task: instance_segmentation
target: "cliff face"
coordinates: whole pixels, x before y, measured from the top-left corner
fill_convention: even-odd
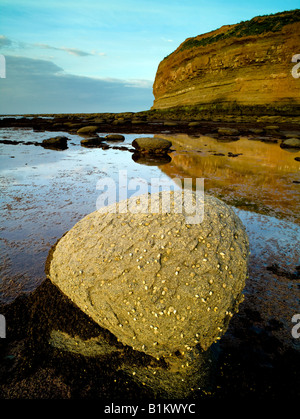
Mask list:
[[[152,109],[160,109],[180,106],[217,103],[226,105],[234,103],[238,105],[269,105],[280,106],[300,104],[300,78],[293,77],[291,72],[296,63],[291,61],[293,56],[300,53],[300,9],[268,16],[256,17],[249,21],[233,25],[224,26],[214,31],[188,39],[181,44],[176,50],[162,61],[159,65],[153,87],[155,101]]]

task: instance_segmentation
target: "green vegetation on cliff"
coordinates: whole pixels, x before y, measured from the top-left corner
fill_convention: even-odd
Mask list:
[[[263,34],[263,33],[280,31],[283,27],[289,24],[300,21],[300,10],[296,8],[296,10],[270,15],[256,17],[248,21],[243,21],[238,24],[234,25],[226,31],[221,33],[200,39],[197,37],[190,38],[182,44],[180,51],[181,51],[195,47],[204,46],[226,39],[234,37],[238,38],[247,36]]]

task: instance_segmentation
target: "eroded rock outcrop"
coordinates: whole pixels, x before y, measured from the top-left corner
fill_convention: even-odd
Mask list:
[[[205,105],[210,104],[227,107],[233,111],[241,106],[273,106],[282,110],[286,107],[293,110],[299,109],[300,101],[300,79],[294,77],[291,73],[296,64],[292,60],[293,56],[299,53],[300,37],[300,10],[294,10],[273,15],[256,17],[251,20],[237,24],[224,26],[214,31],[185,40],[177,49],[159,64],[153,88],[155,98],[153,109],[160,109],[180,106],[201,104]]]
[[[123,343],[154,357],[170,356],[176,352],[182,353],[193,350],[198,344],[204,351],[226,331],[229,321],[241,301],[247,271],[248,239],[241,221],[229,207],[221,201],[211,196],[205,195],[203,221],[198,224],[186,224],[186,216],[190,214],[191,206],[183,206],[183,213],[176,213],[172,204],[174,193],[162,192],[147,201],[147,205],[141,213],[133,213],[134,204],[139,205],[148,195],[130,198],[126,203],[131,210],[124,213],[124,201],[110,212],[111,207],[106,207],[103,213],[95,211],[78,222],[56,245],[47,273],[52,282],[82,310],[102,327],[109,330]],[[171,200],[170,212],[151,213],[150,207],[155,197]],[[196,196],[192,193],[193,205],[196,204]]]

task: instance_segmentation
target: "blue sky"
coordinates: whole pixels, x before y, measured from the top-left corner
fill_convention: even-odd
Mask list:
[[[208,32],[226,24],[231,24],[250,19],[255,16],[299,8],[299,1],[263,0],[242,1],[190,0],[79,0],[0,0],[0,53],[6,57],[6,79],[0,79],[0,114],[15,113],[110,112],[148,110],[153,104],[152,86],[159,61],[176,49],[186,38]]]

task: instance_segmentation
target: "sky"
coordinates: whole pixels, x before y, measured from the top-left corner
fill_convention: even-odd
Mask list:
[[[299,8],[299,0],[226,0],[91,0],[0,0],[0,52],[5,58],[5,79],[2,66],[0,73],[0,114],[58,113],[134,112],[150,109],[154,100],[152,88],[157,68],[161,60],[172,52],[187,38],[211,31],[227,24],[232,24],[261,15]]]

